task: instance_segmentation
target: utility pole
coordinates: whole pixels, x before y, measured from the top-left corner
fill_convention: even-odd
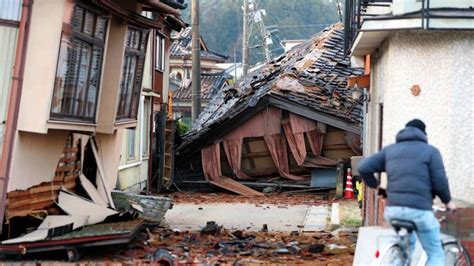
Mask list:
[[[269,48],[269,44],[272,44],[268,42],[268,38],[270,38],[270,35],[268,34],[264,24],[262,20],[260,23],[261,34],[263,42],[263,46],[265,58],[265,61],[268,62],[271,60],[270,52]]]
[[[266,63],[267,62],[271,60],[271,56],[269,46],[270,45],[272,44],[271,33],[267,31],[267,29],[263,21],[263,17],[266,16],[266,10],[264,9],[259,9],[258,6],[257,1],[253,0],[251,8],[250,13],[251,21],[252,25],[256,25],[259,29],[262,40],[262,45],[258,47],[262,47],[265,58]]]
[[[343,17],[341,7],[341,3],[340,5],[339,0],[336,0],[337,11],[339,15],[341,24],[343,21]]]
[[[194,122],[198,118],[201,111],[201,76],[200,51],[201,49],[200,44],[199,21],[199,0],[192,0],[192,8],[191,12],[192,20],[192,119]]]
[[[248,71],[248,61],[249,49],[248,45],[249,43],[248,32],[249,20],[248,22],[249,16],[249,4],[248,0],[244,0],[243,11],[243,34],[242,39],[243,43],[242,48],[242,58],[243,76],[247,75]]]

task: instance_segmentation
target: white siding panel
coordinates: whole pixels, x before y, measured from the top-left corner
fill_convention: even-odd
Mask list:
[[[16,46],[18,29],[12,27],[0,26],[0,151],[2,150],[4,134],[4,122],[6,118],[6,112],[8,103],[9,93],[11,85],[15,55]],[[1,152],[0,154],[0,160],[1,158]]]
[[[19,21],[20,19],[21,11],[21,7],[22,1],[20,0],[0,0],[0,19],[9,20]]]

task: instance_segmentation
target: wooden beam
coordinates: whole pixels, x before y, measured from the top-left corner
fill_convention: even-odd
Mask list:
[[[353,88],[357,83],[358,88],[365,88],[369,89],[370,87],[370,74],[363,74],[365,75],[348,77],[347,88]]]
[[[250,152],[244,155],[242,155],[242,159],[258,158],[265,157],[271,158],[271,156],[268,152],[264,151],[262,152]],[[256,166],[251,166],[254,167]],[[248,146],[248,143],[247,144]]]
[[[310,119],[316,121],[321,122],[334,127],[351,132],[355,134],[360,135],[361,133],[361,129],[348,123],[349,122],[344,122],[340,120],[327,115],[296,104],[287,102],[286,101],[274,98],[270,98],[269,101],[270,105],[277,107]]]
[[[365,56],[364,73],[365,74],[370,74],[371,72],[371,55],[369,54]]]
[[[142,0],[138,1],[140,2],[147,5],[151,8],[160,13],[169,14],[171,14],[178,17],[181,15],[180,11],[177,10],[167,5],[162,3],[158,0]]]

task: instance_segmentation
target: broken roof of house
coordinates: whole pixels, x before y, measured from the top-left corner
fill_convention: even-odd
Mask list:
[[[191,56],[192,52],[192,27],[188,27],[178,32],[173,32],[172,37],[173,42],[171,43],[170,52],[170,56],[177,56],[175,57],[182,56],[180,57],[187,56]],[[224,62],[230,57],[208,49],[206,45],[202,42],[201,56],[202,58],[214,60]]]
[[[345,55],[343,48],[344,38],[342,24],[339,23],[325,29],[306,42],[296,47],[257,70],[242,78],[233,86],[226,87],[213,98],[206,109],[194,124],[190,132],[183,136],[183,142],[178,151],[178,156],[190,156],[232,130],[261,110],[269,106],[274,106],[329,125],[360,135],[362,115],[362,102],[358,100],[353,100],[347,87],[347,80],[349,76],[357,76],[363,74],[363,70],[350,67],[349,57]]]
[[[201,74],[201,99],[205,100],[209,100],[221,90],[226,83],[229,77],[225,72],[220,72],[216,73],[205,73]],[[192,89],[191,82],[190,78],[182,81],[180,86],[178,90],[173,94],[173,99],[184,100],[191,100],[192,96]]]

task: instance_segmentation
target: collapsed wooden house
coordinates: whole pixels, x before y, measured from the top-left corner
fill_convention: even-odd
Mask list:
[[[269,63],[238,81],[235,85],[218,92],[188,134],[183,137],[183,141],[177,150],[177,158],[175,183],[179,186],[202,184],[211,184],[243,195],[260,195],[261,193],[248,187],[268,186],[269,183],[303,188],[318,187],[330,188],[336,186],[336,177],[338,173],[343,172],[337,163],[361,154],[362,108],[362,99],[353,99],[347,87],[347,77],[362,75],[363,69],[350,68],[350,62],[343,49],[343,30],[341,24],[336,24],[319,33],[310,40]]]

